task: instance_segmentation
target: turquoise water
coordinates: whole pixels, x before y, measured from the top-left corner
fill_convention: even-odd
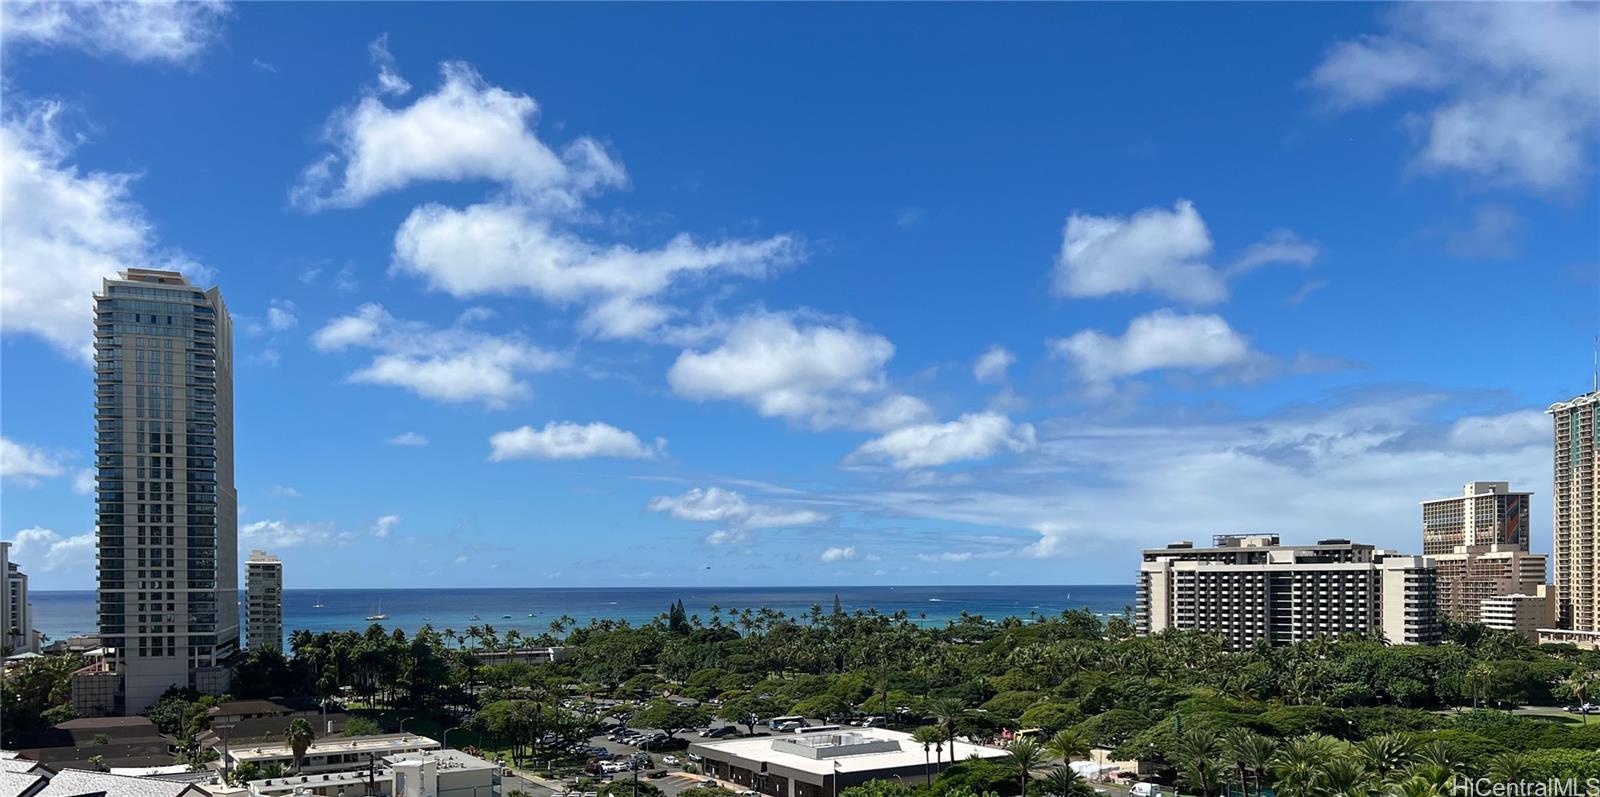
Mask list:
[[[806,614],[815,603],[830,611],[836,594],[847,612],[874,608],[885,615],[904,610],[913,621],[942,624],[964,612],[993,619],[1055,614],[1067,609],[1085,609],[1103,616],[1118,614],[1135,601],[1132,585],[1043,585],[1025,586],[774,587],[770,588],[517,588],[471,589],[285,590],[285,630],[321,631],[363,629],[371,624],[365,617],[379,611],[387,615],[384,626],[412,631],[428,623],[439,629],[465,630],[469,625],[491,625],[499,633],[514,629],[525,635],[545,632],[553,619],[565,615],[585,624],[592,618],[625,619],[634,624],[646,623],[681,598],[689,614],[709,620],[711,606],[742,609],[771,608],[793,615]],[[95,631],[95,600],[93,591],[36,591],[31,594],[36,627],[54,639]]]

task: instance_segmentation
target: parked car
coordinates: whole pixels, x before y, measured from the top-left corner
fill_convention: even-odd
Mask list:
[[[1160,797],[1161,793],[1161,788],[1159,784],[1147,782],[1136,782],[1131,786],[1129,791],[1130,797]]]
[[[703,779],[697,784],[701,787],[710,788],[716,788],[720,786],[717,780],[706,778],[708,779]]]
[[[681,759],[674,755],[668,755],[662,758],[663,764],[671,766],[677,766],[681,764]]]
[[[702,735],[707,738],[723,738],[729,736],[736,735],[740,732],[737,727],[732,725],[729,725],[716,728],[707,729]]]

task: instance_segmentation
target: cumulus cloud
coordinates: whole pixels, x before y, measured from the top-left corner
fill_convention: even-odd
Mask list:
[[[1004,415],[987,412],[964,415],[951,422],[913,425],[894,430],[861,445],[848,457],[852,461],[881,461],[901,470],[939,466],[959,461],[986,459],[1004,450],[1022,453],[1036,448],[1035,430],[1031,424],[1014,422]]]
[[[101,280],[129,267],[177,268],[200,280],[205,271],[178,254],[161,250],[142,208],[130,198],[134,175],[98,172],[84,173],[67,161],[72,149],[58,122],[64,107],[57,103],[36,103],[7,114],[0,129],[0,207],[0,250],[0,332],[38,336],[60,351],[88,363],[92,355],[91,295],[101,289]],[[88,9],[95,4],[61,4]],[[17,4],[3,3],[7,13]]]
[[[581,325],[586,332],[607,338],[634,338],[656,329],[675,313],[657,300],[677,282],[713,273],[759,276],[798,257],[798,245],[790,236],[702,243],[683,233],[656,249],[639,249],[621,244],[601,245],[563,228],[558,221],[536,207],[516,202],[490,202],[459,209],[430,203],[412,211],[395,236],[393,271],[423,278],[431,288],[459,297],[525,293],[559,306],[578,305],[586,308]]]
[[[381,538],[385,538],[389,536],[395,526],[401,522],[401,516],[397,514],[387,514],[377,518],[373,523],[371,527],[371,533],[375,536]]]
[[[52,530],[38,527],[31,527],[16,532],[12,537],[11,561],[26,571],[40,571],[49,572],[63,569],[74,570],[92,566],[95,549],[95,536],[92,532],[65,537]]]
[[[994,344],[975,360],[972,367],[975,380],[981,383],[996,383],[1005,381],[1009,367],[1015,362],[1015,355],[1003,347]]]
[[[827,521],[829,516],[810,510],[786,508],[748,501],[741,493],[713,486],[708,488],[695,488],[677,496],[662,496],[652,499],[647,506],[650,511],[665,512],[678,519],[702,523],[714,523],[725,527],[712,532],[706,539],[709,544],[720,545],[745,541],[752,530],[813,525]]]
[[[853,325],[806,321],[791,314],[764,313],[748,315],[735,321],[713,349],[682,352],[668,372],[668,382],[678,395],[697,400],[733,400],[748,404],[763,416],[808,422],[819,427],[846,425],[880,429],[926,418],[927,407],[914,397],[896,395],[877,400],[887,384],[884,369],[895,348],[886,338],[860,330]]]
[[[1127,217],[1072,214],[1067,220],[1053,274],[1053,288],[1058,295],[1073,297],[1097,297],[1125,293],[1150,292],[1195,305],[1213,303],[1227,298],[1226,278],[1271,263],[1309,264],[1317,255],[1317,248],[1289,231],[1278,231],[1246,250],[1225,273],[1209,265],[1214,246],[1211,234],[1192,202],[1180,199],[1171,210],[1158,207],[1147,208]]]
[[[75,494],[87,496],[95,493],[97,487],[96,472],[91,469],[85,468],[77,470],[72,485],[72,490]]]
[[[585,424],[551,421],[540,430],[526,425],[513,430],[496,433],[490,437],[491,452],[488,458],[492,461],[530,458],[539,459],[582,459],[602,457],[623,458],[653,458],[664,446],[666,441],[658,439],[654,447],[645,445],[635,434],[601,422]]]
[[[1221,316],[1205,314],[1184,315],[1166,309],[1133,319],[1124,335],[1119,337],[1096,330],[1084,330],[1069,337],[1052,341],[1051,345],[1056,353],[1071,360],[1085,380],[1099,382],[1159,369],[1175,369],[1203,371],[1248,364],[1260,356],[1252,350],[1247,338],[1235,332]]]
[[[231,12],[222,0],[104,0],[100,2],[60,2],[53,0],[10,0],[0,5],[0,40],[6,44],[48,48],[61,47],[81,50],[102,57],[113,57],[138,62],[189,63],[221,35],[224,21]]]
[[[325,353],[357,348],[376,351],[370,363],[349,375],[349,381],[406,388],[425,398],[448,403],[481,402],[490,407],[501,407],[532,394],[524,375],[550,371],[566,365],[566,357],[513,336],[499,336],[458,326],[440,329],[423,323],[397,320],[380,305],[371,303],[362,306],[353,314],[335,318],[312,335],[312,344]]]
[[[544,207],[575,208],[583,195],[602,187],[623,185],[625,170],[594,140],[580,137],[558,154],[533,132],[539,107],[532,97],[489,85],[470,65],[459,62],[442,63],[440,87],[403,108],[390,108],[377,96],[369,94],[332,116],[324,131],[332,151],[305,170],[290,196],[294,204],[310,211],[357,206],[374,197],[418,182],[488,180],[505,186],[521,198]]]
[[[23,486],[36,486],[39,479],[60,476],[66,472],[66,468],[57,457],[40,448],[0,437],[0,478]]]
[[[426,446],[429,442],[427,438],[419,433],[408,431],[388,438],[386,442],[391,445],[414,447]]]
[[[826,563],[833,563],[851,560],[855,558],[857,553],[855,546],[850,546],[838,547],[827,547],[819,556],[820,561]]]
[[[1427,109],[1411,118],[1420,143],[1413,165],[1422,171],[1461,173],[1492,185],[1521,186],[1543,191],[1572,188],[1589,180],[1594,138],[1600,127],[1600,49],[1595,43],[1600,24],[1600,7],[1592,3],[1405,4],[1388,9],[1381,15],[1382,32],[1335,43],[1312,73],[1310,83],[1332,107],[1342,110],[1379,104],[1402,94],[1426,96]]]
[[[282,520],[257,521],[243,525],[239,528],[240,541],[246,545],[269,549],[279,549],[297,547],[323,547],[348,545],[354,538],[349,532],[336,532],[330,524]]]
[[[273,299],[270,303],[266,319],[267,327],[273,331],[284,331],[295,327],[299,323],[294,311],[294,305],[293,301]]]
[[[272,485],[268,491],[269,495],[276,497],[293,498],[298,498],[302,496],[297,489],[292,486],[284,485]]]

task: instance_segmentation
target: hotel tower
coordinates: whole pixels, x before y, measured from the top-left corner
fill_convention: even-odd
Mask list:
[[[177,272],[131,269],[105,281],[95,300],[95,399],[96,419],[98,622],[102,645],[116,650],[99,675],[106,693],[90,698],[74,682],[75,703],[87,702],[102,713],[138,714],[150,706],[168,687],[188,687],[216,694],[228,689],[227,661],[239,646],[237,510],[233,462],[233,376],[232,323],[218,288],[200,290]]]
[[[1547,413],[1553,417],[1554,447],[1553,513],[1555,577],[1558,624],[1570,634],[1549,636],[1546,641],[1571,641],[1591,646],[1600,640],[1600,607],[1597,603],[1597,593],[1600,589],[1600,538],[1596,532],[1597,499],[1600,495],[1600,469],[1597,465],[1597,450],[1600,446],[1600,390],[1549,406]]]

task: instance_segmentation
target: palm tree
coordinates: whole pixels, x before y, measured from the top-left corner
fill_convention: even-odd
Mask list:
[[[959,720],[966,712],[966,704],[957,698],[945,697],[934,700],[930,705],[930,709],[939,726],[945,729],[945,737],[948,742],[952,761],[957,759],[955,744],[956,725]]]
[[[1445,793],[1439,787],[1425,778],[1414,776],[1392,783],[1384,793],[1387,797],[1440,797]]]
[[[924,725],[915,729],[912,735],[913,741],[921,745],[925,754],[925,771],[927,784],[931,785],[931,776],[932,770],[928,760],[931,747],[942,744],[943,732],[935,726]]]
[[[1045,751],[1065,764],[1069,764],[1074,757],[1087,757],[1090,752],[1090,745],[1082,734],[1072,729],[1063,729],[1055,734],[1045,743]]]
[[[1241,794],[1248,795],[1246,776],[1247,772],[1255,784],[1255,794],[1260,795],[1269,774],[1273,755],[1278,745],[1270,738],[1245,728],[1236,728],[1228,733],[1224,741],[1226,754],[1233,762],[1237,770]]]
[[[1491,780],[1504,783],[1532,782],[1536,776],[1535,769],[1525,756],[1519,753],[1511,751],[1507,751],[1496,755],[1490,759],[1486,774]]]
[[[306,752],[315,738],[315,731],[309,722],[303,717],[296,717],[288,726],[284,735],[285,742],[289,745],[293,754],[293,760],[295,772],[299,772]]]
[[[1404,769],[1412,763],[1413,757],[1411,746],[1404,738],[1394,734],[1386,734],[1365,739],[1353,746],[1353,750],[1356,760],[1372,775],[1380,779],[1387,779],[1394,773]]]
[[[1041,763],[1044,757],[1043,750],[1038,743],[1030,739],[1018,739],[1007,744],[1005,748],[1013,765],[1018,768],[1020,779],[1022,797],[1027,797],[1027,787],[1030,771]]]
[[[1592,676],[1588,673],[1580,673],[1576,672],[1560,680],[1558,686],[1559,690],[1572,696],[1580,707],[1587,703],[1586,698],[1590,690]],[[1581,715],[1585,724],[1587,723],[1588,711],[1583,711]]]
[[[1200,791],[1202,797],[1210,797],[1222,782],[1222,772],[1217,760],[1223,746],[1215,733],[1204,728],[1190,728],[1179,735],[1175,751],[1179,770],[1190,787]]]
[[[1043,780],[1047,792],[1057,797],[1087,797],[1097,794],[1092,787],[1088,785],[1078,773],[1069,766],[1056,766],[1049,771]]]

